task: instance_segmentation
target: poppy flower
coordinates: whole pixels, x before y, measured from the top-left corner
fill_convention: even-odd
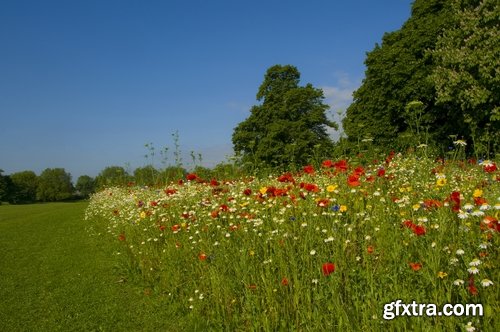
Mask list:
[[[416,263],[413,262],[409,263],[410,266],[413,271],[417,271],[421,269],[422,268],[422,264],[420,263]]]
[[[219,182],[215,179],[212,179],[210,183],[210,185],[215,187],[218,186],[219,186]]]
[[[285,276],[281,281],[281,285],[284,286],[288,286],[289,282],[287,278]]]
[[[244,195],[248,196],[252,194],[252,190],[250,188],[246,188],[243,192]]]
[[[201,252],[198,256],[199,260],[201,261],[205,261],[207,258],[208,257],[205,253]]]
[[[496,163],[492,162],[485,162],[483,168],[484,171],[488,173],[491,173],[497,170],[497,166]]]
[[[416,226],[412,229],[415,235],[420,236],[425,235],[426,231],[425,227],[422,225],[414,225]]]
[[[186,179],[189,181],[195,180],[199,177],[194,173],[190,173],[186,175]]]
[[[329,203],[329,200],[327,199],[319,199],[317,202],[317,206],[320,207],[327,207]]]
[[[330,262],[329,262],[322,264],[322,272],[324,276],[328,276],[329,275],[335,271],[335,264]]]
[[[384,168],[380,168],[377,172],[377,176],[379,177],[383,177],[384,176],[386,172]]]
[[[341,172],[346,172],[348,168],[348,165],[346,160],[341,160],[335,163],[334,162],[334,166],[336,170],[336,171]]]
[[[314,174],[315,170],[314,172],[314,167],[312,165],[308,165],[303,167],[303,171],[308,174]]]
[[[367,250],[368,254],[372,254],[374,251],[374,247],[371,245],[370,244],[367,248]]]
[[[348,185],[352,187],[358,186],[362,183],[359,182],[359,175],[355,174],[351,174],[348,178],[347,183],[348,181]]]
[[[287,172],[278,177],[278,181],[281,182],[286,182],[295,183],[295,181],[291,173]]]
[[[330,160],[326,160],[322,162],[322,167],[327,168],[332,168],[334,165],[332,161]]]
[[[118,240],[121,241],[125,241],[126,239],[125,235],[122,233],[118,236]]]

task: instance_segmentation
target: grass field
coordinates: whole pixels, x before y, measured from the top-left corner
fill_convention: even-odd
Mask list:
[[[167,304],[161,296],[150,295],[147,289],[123,282],[117,269],[113,249],[100,240],[89,236],[82,216],[88,203],[80,203],[61,203],[13,206],[0,206],[0,331],[176,331],[195,330],[197,326],[185,326],[175,313],[175,305]]]

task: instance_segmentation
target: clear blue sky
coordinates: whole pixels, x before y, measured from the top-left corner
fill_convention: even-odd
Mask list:
[[[301,73],[301,84],[310,83],[324,91],[332,110],[345,109],[351,99],[351,94],[360,84],[364,76],[364,61],[366,53],[379,43],[384,33],[396,30],[409,18],[413,1],[407,0],[338,0],[285,1],[269,0],[191,0],[137,1],[79,0],[71,1],[5,0],[0,2],[0,168],[8,174],[24,170],[33,170],[38,174],[46,168],[61,167],[72,174],[74,182],[82,174],[96,176],[105,166],[130,164],[130,170],[146,164],[144,143],[152,142],[158,150],[166,146],[173,152],[172,132],[178,131],[184,162],[189,167],[189,151],[201,152],[205,166],[212,166],[232,153],[231,137],[234,127],[248,116],[250,107],[258,103],[254,97],[268,67],[277,64],[293,64]],[[169,162],[174,163],[170,153]]]

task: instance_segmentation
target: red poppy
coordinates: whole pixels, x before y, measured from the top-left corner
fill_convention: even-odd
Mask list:
[[[383,177],[384,176],[386,171],[385,170],[384,168],[380,168],[377,172],[377,176],[379,177]]]
[[[118,240],[121,241],[125,241],[126,239],[125,235],[122,233],[118,236]]]
[[[281,182],[286,182],[295,183],[295,179],[293,177],[291,173],[287,172],[278,177],[278,181]]]
[[[250,188],[246,188],[243,192],[244,195],[248,196],[252,194],[252,190]]]
[[[177,224],[176,224],[172,226],[171,229],[174,233],[175,232],[179,230],[180,228],[181,227]]]
[[[168,195],[172,195],[176,193],[177,191],[176,189],[172,189],[168,188],[164,190],[165,194]]]
[[[334,165],[332,161],[330,160],[326,160],[322,162],[322,167],[328,168],[332,168]]]
[[[286,277],[283,277],[282,281],[281,279],[281,285],[284,286],[288,286],[289,282],[287,278]]]
[[[416,263],[413,262],[409,263],[410,266],[413,271],[417,271],[421,269],[422,268],[422,264],[420,263]]]
[[[497,170],[497,166],[495,162],[484,165],[483,169],[484,171],[489,173],[493,172]]]
[[[460,192],[456,191],[453,191],[450,195],[449,199],[454,203],[452,207],[452,211],[457,212],[460,210],[460,203],[461,205],[460,196]]]
[[[324,276],[328,276],[329,275],[335,271],[335,264],[330,262],[329,262],[322,264],[322,272]]]
[[[211,213],[211,217],[213,218],[217,218],[219,215],[219,210],[213,210]]]
[[[186,179],[189,181],[195,180],[199,177],[194,173],[190,173],[186,175]]]
[[[215,187],[218,186],[219,186],[219,182],[215,179],[212,179],[210,183],[210,185]]]
[[[365,171],[363,167],[362,166],[358,166],[354,171],[353,174],[360,176],[365,174]]]
[[[205,253],[201,252],[198,256],[199,260],[201,261],[205,261],[207,258],[208,257]]]
[[[303,171],[308,174],[314,174],[315,170],[314,172],[314,167],[312,165],[308,165],[303,167]]]
[[[487,203],[487,200],[485,198],[481,197],[474,197],[474,202],[476,206],[480,206]]]
[[[359,176],[356,174],[351,174],[348,178],[348,185],[352,187],[358,186],[362,183],[359,182]]]
[[[425,235],[426,231],[425,227],[422,225],[415,225],[412,229],[415,235],[420,236]]]
[[[335,163],[334,162],[334,166],[336,170],[336,171],[341,172],[346,172],[348,168],[348,165],[346,160],[341,160]]]
[[[319,192],[319,187],[317,185],[309,183],[302,183],[301,182],[300,187],[305,189],[306,191],[313,192]]]
[[[372,254],[374,251],[374,247],[371,245],[370,244],[367,248],[367,250],[368,254]]]
[[[164,231],[166,228],[166,226],[164,225],[160,225],[159,227],[160,231]]]

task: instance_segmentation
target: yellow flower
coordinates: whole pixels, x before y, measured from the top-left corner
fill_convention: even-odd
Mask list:
[[[264,195],[267,191],[267,187],[261,187],[259,191],[260,191],[260,193]]]
[[[338,185],[331,185],[327,186],[326,190],[329,192],[332,192],[336,190],[337,186]]]
[[[439,187],[441,187],[445,186],[447,182],[445,178],[438,178],[436,182],[436,185]]]
[[[254,256],[255,254],[256,253],[252,250],[250,250],[249,253],[250,256]]]
[[[140,218],[144,219],[146,216],[146,212],[144,211],[143,210],[140,214]]]
[[[484,192],[480,189],[475,189],[473,195],[474,198],[477,198],[482,197],[483,193]]]
[[[345,205],[341,205],[339,210],[340,212],[344,212],[347,211],[347,206]]]
[[[414,204],[412,207],[414,211],[416,211],[420,208],[420,204]]]
[[[446,272],[440,271],[437,276],[442,279],[448,276],[448,274]]]

